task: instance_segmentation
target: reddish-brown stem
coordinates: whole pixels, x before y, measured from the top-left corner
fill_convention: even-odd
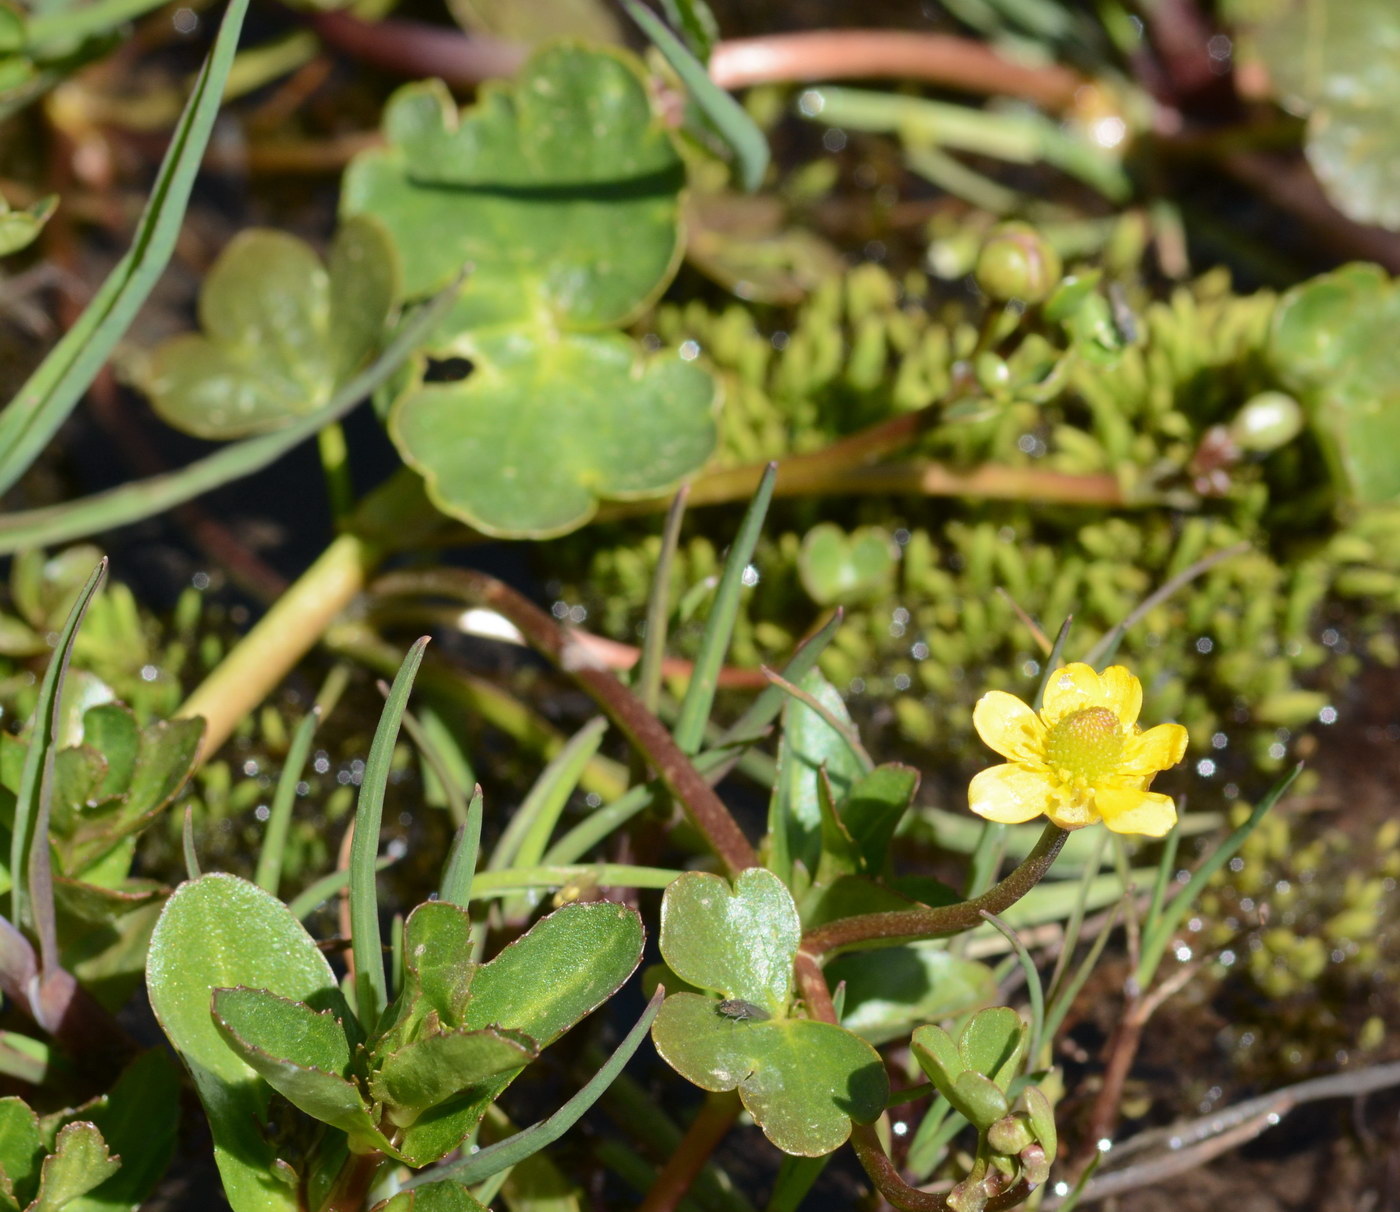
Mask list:
[[[893,1163],[884,1151],[872,1126],[854,1124],[851,1139],[852,1145],[864,1169],[884,1199],[901,1212],[952,1212],[944,1196],[913,1188],[902,1179]],[[1024,1180],[1007,1190],[988,1199],[984,1206],[985,1212],[1004,1212],[1024,1202],[1035,1188]]]
[[[674,741],[667,729],[620,681],[548,614],[497,579],[476,571],[440,568],[431,571],[391,574],[376,584],[377,593],[395,596],[438,596],[493,608],[515,625],[529,644],[577,682],[644,755],[731,874],[759,865],[756,853],[721,800]]]
[[[715,46],[709,65],[711,78],[722,88],[737,89],[759,84],[857,78],[909,78],[977,93],[1018,96],[1055,110],[1069,106],[1086,79],[1059,65],[1031,66],[1015,62],[977,41],[939,34],[881,30],[842,30],[773,35],[724,41]],[[473,86],[487,79],[514,75],[528,52],[520,45],[484,35],[467,36],[452,29],[404,20],[361,21],[342,11],[312,15],[310,23],[325,43],[364,62],[408,76],[437,76],[454,86]]]
[[[1055,110],[1069,106],[1086,79],[1059,65],[1030,66],[1012,61],[981,42],[949,35],[888,30],[844,30],[814,31],[727,40],[717,44],[709,62],[710,77],[723,88],[736,89],[764,83],[841,79],[904,78],[919,80],[975,93],[1018,96]]]
[[[323,1212],[362,1212],[368,1202],[367,1197],[377,1171],[384,1158],[378,1151],[362,1154],[352,1154],[345,1164],[336,1180],[332,1194],[323,1206]]]
[[[816,957],[800,949],[795,958],[794,968],[800,993],[806,1005],[809,1015],[816,1020],[835,1024],[838,1020],[825,976]]]
[[[963,931],[982,924],[982,912],[1001,913],[1030,891],[1044,876],[1064,845],[1069,832],[1049,823],[1025,860],[1002,880],[980,896],[954,905],[858,915],[833,921],[810,932],[802,940],[802,951],[816,956],[878,940],[891,943],[901,940],[936,937]]]
[[[732,1126],[741,1108],[740,1098],[733,1092],[709,1094],[677,1147],[659,1173],[638,1212],[672,1212],[688,1191],[710,1156]]]

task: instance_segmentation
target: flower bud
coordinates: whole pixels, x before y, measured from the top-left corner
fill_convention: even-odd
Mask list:
[[[1239,450],[1263,454],[1278,449],[1296,437],[1303,427],[1304,419],[1301,407],[1293,397],[1279,391],[1266,391],[1253,396],[1243,407],[1230,424],[1228,433]]]
[[[983,245],[975,269],[976,282],[985,294],[997,301],[1021,300],[1029,304],[1039,303],[1048,296],[1060,279],[1062,266],[1058,254],[1031,225],[1021,222],[1009,222],[996,227]]]
[[[1050,1164],[1046,1157],[1045,1151],[1039,1144],[1032,1144],[1020,1151],[1023,1176],[1028,1183],[1038,1186],[1046,1182],[1049,1176]]]
[[[996,1152],[1003,1155],[1016,1155],[1035,1142],[1035,1137],[1024,1115],[1012,1114],[999,1119],[989,1127],[987,1139],[990,1147]]]
[[[984,1184],[979,1180],[966,1179],[951,1190],[946,1198],[948,1206],[956,1212],[983,1212],[988,1198]]]

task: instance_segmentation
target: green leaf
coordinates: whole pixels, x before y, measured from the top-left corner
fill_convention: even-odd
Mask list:
[[[57,935],[62,964],[96,999],[114,1014],[125,1004],[144,972],[149,941],[168,890],[162,885],[124,880],[116,888],[58,878],[54,882]]]
[[[539,1054],[532,1040],[520,1033],[493,1028],[428,1034],[386,1055],[370,1086],[372,1097],[387,1104],[390,1118],[402,1127],[414,1122],[424,1111],[500,1075],[519,1070]]]
[[[1400,105],[1400,84],[1394,70],[1396,48],[1400,45],[1400,11],[1388,0],[1351,0],[1343,4],[1306,0],[1281,0],[1263,7],[1257,23],[1252,22],[1252,40],[1268,68],[1271,83],[1294,112],[1309,112],[1306,157],[1337,208],[1358,222],[1400,229],[1400,144],[1392,117]]]
[[[951,954],[941,941],[844,954],[827,965],[824,971],[832,988],[844,980],[847,992],[842,1025],[876,1045],[907,1034],[918,1024],[954,1018],[993,1001],[998,987],[993,973],[985,964]]]
[[[791,895],[776,875],[760,867],[740,871],[732,886],[717,874],[687,872],[667,887],[662,900],[660,949],[670,969],[691,985],[759,1005],[775,1018],[786,1018],[791,993],[793,965],[802,931]]]
[[[395,253],[383,228],[371,218],[355,217],[341,227],[332,250],[329,273],[306,242],[277,230],[249,229],[236,236],[218,258],[202,284],[199,306],[202,334],[186,334],[165,342],[153,352],[146,386],[157,412],[171,425],[199,437],[221,440],[268,432],[324,407],[335,391],[361,367],[382,339],[397,292]]]
[[[1350,265],[1297,286],[1283,297],[1275,314],[1268,353],[1283,386],[1297,395],[1330,465],[1337,490],[1347,498],[1363,504],[1385,503],[1400,498],[1400,461],[1391,456],[1400,439],[1400,348],[1393,336],[1400,319],[1400,286],[1375,265]]]
[[[1029,1117],[1032,1130],[1045,1152],[1047,1163],[1053,1163],[1057,1153],[1058,1139],[1052,1104],[1039,1086],[1029,1085],[1022,1091],[1021,1098],[1025,1105]]]
[[[627,906],[601,901],[568,905],[543,918],[478,970],[472,984],[465,1025],[474,1028],[501,1026],[524,1032],[543,1049],[613,994],[635,970],[641,959],[644,934],[639,914]]]
[[[316,1012],[303,1003],[282,998],[263,989],[240,987],[214,989],[213,1010],[216,1025],[227,1042],[256,1068],[259,1064],[246,1055],[254,1050],[264,1056],[286,1061],[299,1068],[312,1068],[342,1077],[347,1075],[351,1059],[350,1045],[343,1025],[330,1010]]]
[[[844,801],[838,805],[839,816],[860,852],[864,871],[877,876],[884,870],[889,845],[899,822],[911,806],[920,782],[919,772],[912,767],[888,762],[855,781]]]
[[[267,1122],[272,1089],[222,1038],[210,1012],[213,989],[240,986],[266,989],[278,996],[342,1014],[348,1013],[329,965],[311,937],[281,902],[243,879],[223,874],[210,874],[181,885],[167,903],[152,938],[147,978],[150,1000],[160,1024],[191,1073],[211,1125],[216,1159],[233,1212],[296,1212],[296,1192],[277,1175],[278,1143],[265,1137],[260,1126]]]
[[[57,1212],[104,1182],[120,1168],[121,1160],[111,1156],[101,1133],[94,1124],[86,1122],[67,1123],[60,1131],[53,1151],[43,1162],[38,1195],[28,1212]]]
[[[587,522],[603,498],[643,498],[663,494],[704,463],[715,445],[715,384],[705,370],[670,353],[644,357],[633,341],[619,334],[562,334],[524,328],[502,338],[484,338],[475,344],[476,371],[462,382],[426,384],[404,395],[391,414],[390,431],[404,459],[425,477],[428,494],[440,510],[492,535],[539,538],[565,533]]]
[[[778,772],[769,814],[769,828],[774,837],[784,836],[790,861],[803,863],[809,872],[816,872],[821,847],[821,814],[817,788],[817,771],[824,767],[838,802],[847,796],[857,779],[866,774],[866,768],[844,737],[815,711],[797,699],[790,698],[784,708],[784,726],[778,754]],[[832,716],[844,724],[852,724],[840,695],[818,670],[811,671],[798,684],[824,706]]]
[[[84,1114],[100,1130],[114,1156],[121,1158],[121,1168],[95,1188],[68,1204],[68,1212],[128,1212],[143,1205],[169,1165],[174,1153],[180,1113],[180,1076],[176,1065],[165,1048],[154,1048],[142,1054],[125,1069],[111,1090],[97,1105],[84,1109]]]
[[[980,1073],[969,1070],[958,1075],[954,1082],[949,1099],[955,1109],[980,1130],[984,1131],[993,1123],[1007,1114],[1009,1106],[1005,1093],[994,1083]]]
[[[685,1078],[703,1089],[720,1092],[737,1089],[744,1105],[772,1143],[791,1155],[818,1156],[838,1148],[849,1136],[852,1121],[868,1124],[882,1113],[889,1091],[888,1079],[878,1053],[866,1042],[835,1025],[807,1019],[735,1020],[721,1015],[713,998],[680,992],[666,999],[653,1027],[653,1039],[661,1056]]]
[[[30,206],[20,210],[12,210],[4,200],[0,197],[0,256],[9,255],[30,245],[38,236],[56,208],[58,201],[57,195],[48,195],[39,199]],[[4,16],[9,16],[8,10],[0,10]]]
[[[398,1194],[373,1206],[370,1212],[488,1212],[484,1205],[479,1203],[462,1184],[449,1180],[442,1180]]]
[[[886,594],[892,586],[898,557],[898,549],[889,533],[880,527],[861,527],[848,534],[834,523],[822,522],[813,527],[804,537],[798,558],[799,576],[808,594],[819,605],[858,604]]]
[[[970,1020],[959,1038],[958,1050],[964,1066],[987,1077],[1004,1092],[1015,1075],[1026,1046],[1027,1028],[1016,1011],[1006,1007],[992,1007],[981,1011]]]
[[[40,1167],[45,1153],[37,1116],[20,1098],[11,1096],[0,1099],[0,1171],[4,1175],[6,1195],[11,1196],[11,1205],[26,1206],[33,1195]]]
[[[466,1006],[471,994],[470,986],[478,967],[471,959],[471,921],[467,909],[445,902],[424,902],[411,912],[404,926],[404,955],[405,983],[401,1021],[406,1029],[395,1028],[407,1039],[414,1038],[418,1026],[431,1011],[445,1027],[457,1027],[465,1021]]]
[[[411,298],[431,293],[469,262],[474,271],[451,328],[455,332],[530,318],[560,328],[597,328],[624,324],[652,302],[673,273],[681,252],[679,198],[684,169],[660,120],[653,114],[641,68],[628,52],[558,45],[535,54],[509,84],[487,83],[476,105],[459,114],[444,86],[435,81],[406,86],[392,97],[383,116],[388,146],[358,155],[345,174],[341,207],[349,214],[373,213],[384,222],[401,254],[406,292]]]

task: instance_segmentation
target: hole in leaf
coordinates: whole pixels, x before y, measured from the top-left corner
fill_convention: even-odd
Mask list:
[[[438,383],[462,381],[472,373],[474,365],[468,358],[450,357],[443,359],[429,359],[423,381]]]

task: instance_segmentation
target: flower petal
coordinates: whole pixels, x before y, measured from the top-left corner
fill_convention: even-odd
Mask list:
[[[1045,686],[1042,715],[1046,724],[1052,726],[1065,716],[1078,710],[1098,706],[1108,706],[1099,675],[1090,665],[1074,661],[1053,673]]]
[[[1184,756],[1188,741],[1188,731],[1180,724],[1161,724],[1126,741],[1120,770],[1121,774],[1135,779],[1148,780],[1156,773],[1174,767]]]
[[[1096,822],[1101,818],[1096,808],[1096,797],[1086,793],[1081,789],[1062,786],[1046,814],[1053,823],[1064,829],[1077,829]]]
[[[996,752],[1012,761],[1033,764],[1043,761],[1043,743],[1046,731],[1045,726],[1031,708],[1013,695],[999,691],[989,691],[980,698],[974,708],[973,723],[981,739]]]
[[[1100,678],[1101,690],[1105,697],[1103,704],[1116,714],[1123,725],[1131,726],[1136,723],[1141,710],[1143,695],[1141,682],[1123,666],[1115,665],[1105,670]]]
[[[969,804],[973,812],[989,820],[1001,823],[1023,823],[1045,812],[1053,803],[1056,780],[1046,772],[1033,771],[1014,764],[1003,764],[980,771],[969,784]]]
[[[1163,794],[1136,790],[1100,788],[1096,795],[1096,804],[1108,829],[1121,834],[1138,834],[1153,837],[1162,837],[1176,824],[1177,814],[1173,799]]]

